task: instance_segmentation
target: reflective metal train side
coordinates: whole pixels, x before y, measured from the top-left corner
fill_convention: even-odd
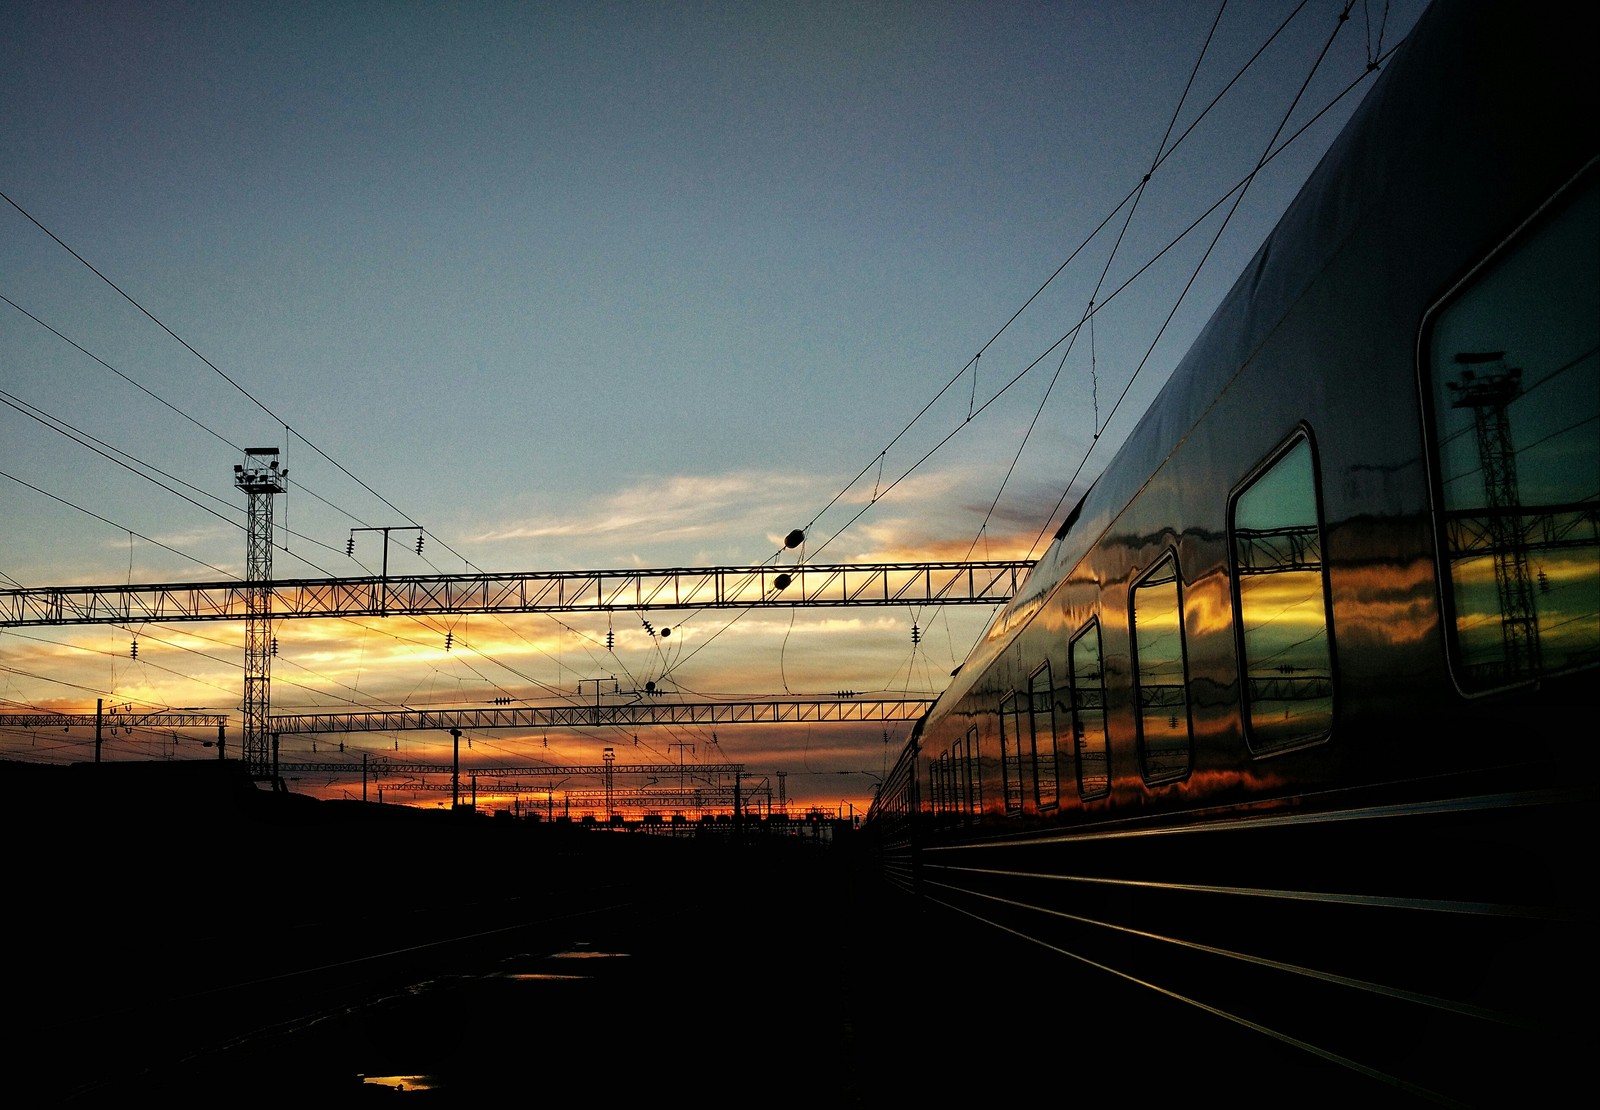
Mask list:
[[[975,952],[949,952],[952,976],[1031,976],[1053,1008],[1093,1007],[1093,999],[1048,998],[1053,968],[1086,964],[1192,1007],[1197,1027],[1226,1024],[1394,1091],[1467,1102],[1553,1093],[1594,1043],[1597,804],[1585,757],[1596,738],[1592,694],[1600,652],[1600,118],[1592,72],[1595,32],[1562,8],[1439,0],[1426,14],[1135,430],[916,732],[873,814],[892,879],[937,905],[1039,946],[1027,970],[983,967]]]

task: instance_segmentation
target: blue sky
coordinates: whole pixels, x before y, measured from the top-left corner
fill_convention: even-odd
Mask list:
[[[243,500],[231,483],[239,447],[278,446],[290,472],[276,576],[364,575],[380,565],[374,536],[344,557],[350,528],[418,524],[428,531],[423,557],[397,545],[389,569],[412,573],[746,564],[771,559],[795,526],[811,538],[785,561],[1026,556],[1057,521],[1069,478],[1096,474],[1366,88],[1362,84],[1261,172],[1201,266],[1227,204],[1123,290],[1121,286],[1255,167],[1338,22],[1339,3],[1312,0],[1154,173],[1114,254],[1124,198],[1295,8],[1288,2],[1228,3],[1186,100],[1183,93],[1219,9],[1210,3],[784,4],[89,4],[5,2],[0,15],[0,296],[0,570],[9,585],[211,580],[244,573]],[[274,709],[475,701],[485,689],[540,696],[609,674],[713,694],[937,689],[990,614],[969,608],[936,612],[750,613],[694,653],[728,616],[693,616],[674,659],[621,614],[617,652],[595,647],[603,622],[456,623],[476,655],[435,650],[442,622],[294,622],[274,674]],[[95,696],[236,711],[243,636],[221,624],[156,632],[135,663],[125,628],[0,630],[0,708],[92,706]],[[882,763],[883,738],[782,733],[757,737],[651,737],[645,748],[675,767],[685,742],[763,771],[789,767],[791,798],[814,776]],[[1357,4],[1280,135],[1297,130],[1410,28],[1421,3]],[[42,415],[126,454],[119,466],[42,421]],[[1122,289],[1070,345],[1058,342],[1113,289]],[[0,733],[0,754],[37,750],[37,738]],[[568,737],[574,759],[603,741]]]

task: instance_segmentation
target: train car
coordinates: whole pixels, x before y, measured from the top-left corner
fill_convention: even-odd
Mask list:
[[[1250,1090],[1248,1075],[1266,1059],[1352,1080],[1355,1089],[1462,1104],[1534,1104],[1595,1090],[1597,794],[1584,757],[1596,747],[1595,686],[1600,677],[1600,135],[1593,21],[1569,6],[1438,0],[1423,16],[1140,421],[914,732],[867,820],[888,880],[920,897],[929,934],[921,971],[951,984],[933,1057],[960,1044],[960,1014],[992,1022],[996,983],[1021,984],[1037,1006],[1021,1021],[1056,1028],[1066,1056],[1114,986],[1184,1019],[1127,1057],[1149,1063],[1127,1092],[1170,1063],[1170,1040],[1229,1045],[1188,1087]],[[1149,1037],[1136,1007],[1100,1043]],[[995,941],[939,945],[957,918]],[[1280,1093],[1316,1103],[1317,1088]]]

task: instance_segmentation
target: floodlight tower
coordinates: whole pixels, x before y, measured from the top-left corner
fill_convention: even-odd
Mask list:
[[[1520,368],[1505,366],[1504,351],[1458,353],[1455,360],[1462,368],[1459,382],[1445,383],[1455,398],[1451,406],[1473,412],[1487,511],[1487,524],[1492,541],[1494,570],[1502,620],[1502,635],[1507,673],[1511,678],[1540,670],[1539,631],[1528,564],[1527,530],[1520,508],[1516,455],[1507,409],[1522,392]]]
[[[245,463],[234,467],[236,485],[247,494],[247,547],[245,657],[243,713],[243,747],[245,763],[252,776],[259,780],[276,780],[267,725],[270,703],[272,538],[273,530],[273,496],[283,492],[287,469],[280,469],[278,448],[248,448]]]

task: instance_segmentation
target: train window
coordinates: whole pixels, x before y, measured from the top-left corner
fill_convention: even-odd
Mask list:
[[[1055,806],[1058,801],[1057,734],[1050,666],[1047,662],[1030,677],[1029,694],[1029,731],[1035,764],[1034,773],[1038,803],[1042,807]]]
[[[1142,772],[1148,781],[1186,776],[1191,766],[1191,738],[1180,586],[1176,557],[1169,553],[1133,586],[1130,614],[1138,711],[1136,721]]]
[[[1023,758],[1023,736],[1021,704],[1016,692],[1011,692],[1002,700],[1000,717],[1001,761],[1005,808],[1008,813],[1021,812],[1027,787],[1024,774],[1028,761]]]
[[[1600,179],[1592,172],[1513,241],[1478,268],[1433,316],[1426,331],[1425,394],[1429,398],[1444,599],[1448,608],[1452,667],[1461,686],[1469,692],[1496,688],[1587,664],[1600,657],[1600,542],[1595,523],[1600,500],[1600,229]]]
[[[945,774],[946,808],[957,817],[965,817],[965,806],[960,787],[960,767],[963,757],[962,742],[958,739],[953,746],[945,765]]]
[[[1109,775],[1105,718],[1105,688],[1101,657],[1100,626],[1094,619],[1069,643],[1069,662],[1071,677],[1072,722],[1079,792],[1085,798],[1102,796],[1109,791]]]
[[[974,726],[968,731],[966,745],[967,758],[964,762],[964,783],[969,812],[975,815],[982,811],[981,765],[978,729]]]
[[[1328,593],[1323,561],[1316,479],[1310,442],[1302,434],[1249,481],[1234,498],[1230,514],[1235,598],[1246,736],[1252,750],[1263,751],[1324,738],[1332,728],[1333,694],[1328,618]]]
[[[939,763],[939,799],[936,807],[940,813],[951,811],[956,808],[951,788],[952,778],[952,764],[951,753],[947,751],[940,756]]]

